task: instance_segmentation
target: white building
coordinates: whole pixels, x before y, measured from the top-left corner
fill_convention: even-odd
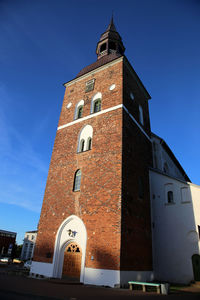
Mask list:
[[[29,231],[25,233],[25,235],[22,250],[21,255],[21,259],[25,261],[26,260],[31,260],[33,257],[34,249],[36,241],[37,235],[37,231]]]
[[[156,280],[180,283],[188,283],[194,280],[200,280],[200,186],[192,184],[172,152],[164,141],[157,136],[153,134],[152,139],[154,164],[154,168],[150,170],[150,185],[152,213],[152,234],[153,256],[153,262],[154,276]]]

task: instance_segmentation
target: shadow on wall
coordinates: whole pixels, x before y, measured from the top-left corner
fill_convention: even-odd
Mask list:
[[[151,183],[152,220],[153,224],[152,228],[153,240],[153,256],[155,276],[156,280],[167,281],[175,283],[181,283],[186,284],[195,279],[192,261],[192,256],[195,254],[199,255],[199,241],[197,225],[200,220],[199,211],[200,213],[200,204],[198,200],[200,196],[200,189],[189,183],[177,180],[174,178],[159,174],[153,171],[150,173]]]

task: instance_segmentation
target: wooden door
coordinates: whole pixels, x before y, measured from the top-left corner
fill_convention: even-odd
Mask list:
[[[68,278],[68,277],[73,278],[80,280],[81,264],[82,253],[80,247],[75,243],[73,242],[68,245],[67,246],[64,253],[63,270],[62,275],[63,277]]]

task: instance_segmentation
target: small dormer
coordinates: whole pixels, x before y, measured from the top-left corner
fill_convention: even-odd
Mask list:
[[[119,34],[116,30],[113,20],[113,16],[111,19],[111,21],[106,31],[101,35],[100,40],[97,45],[96,52],[97,55],[97,59],[99,59],[104,56],[107,55],[114,53],[117,53],[123,55],[125,50],[125,48],[122,42],[122,40]]]

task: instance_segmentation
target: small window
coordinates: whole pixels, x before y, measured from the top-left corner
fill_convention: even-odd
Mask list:
[[[100,53],[106,50],[106,43],[105,43],[101,45],[100,49]]]
[[[76,171],[74,178],[74,184],[73,191],[79,191],[80,190],[81,178],[81,170],[80,169]]]
[[[85,140],[83,138],[80,143],[80,152],[83,152],[84,150]]]
[[[143,112],[142,106],[140,104],[139,107],[139,122],[143,125],[144,125]]]
[[[91,137],[89,137],[87,143],[87,150],[91,150],[92,141]]]
[[[34,235],[32,235],[32,241],[34,239]]]
[[[83,106],[79,106],[81,107],[78,107],[77,119],[81,118],[83,113]]]
[[[172,191],[168,191],[167,194],[167,200],[169,204],[174,203],[173,194],[173,192]]]
[[[200,226],[198,224],[198,234],[200,240]]]
[[[96,99],[98,100],[95,100],[94,104],[94,108],[93,112],[95,113],[101,111],[101,99]]]
[[[95,79],[93,79],[87,82],[86,83],[85,92],[88,92],[93,90],[94,88]]]

